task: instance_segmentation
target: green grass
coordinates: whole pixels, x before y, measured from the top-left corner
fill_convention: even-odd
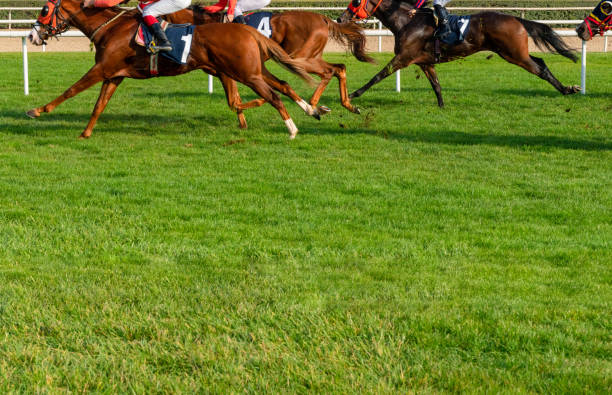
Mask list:
[[[76,140],[87,122],[100,88],[91,89],[36,120],[25,118],[24,111],[50,101],[80,77],[92,64],[92,54],[30,54],[31,94],[23,97],[20,54],[0,54],[0,256],[0,392],[243,392],[484,392],[609,393],[612,387],[612,163],[610,54],[588,56],[588,96],[563,97],[546,83],[516,67],[482,54],[438,67],[447,107],[439,110],[426,78],[415,79],[415,67],[403,72],[403,93],[396,94],[392,77],[355,100],[363,115],[349,114],[338,105],[335,81],[321,101],[334,111],[319,122],[304,115],[296,105],[284,100],[301,133],[291,142],[281,119],[269,105],[246,112],[250,128],[240,132],[217,83],[214,95],[208,95],[203,73],[144,81],[124,81],[87,141]],[[351,91],[364,84],[391,56],[380,55],[381,66],[362,65],[340,54],[327,58],[348,63]],[[557,56],[546,55],[551,70],[564,84],[578,83],[580,66]],[[274,68],[307,97],[312,89]]]

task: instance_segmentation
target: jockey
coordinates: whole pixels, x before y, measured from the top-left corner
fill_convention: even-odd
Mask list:
[[[450,33],[450,29],[448,25],[448,19],[449,15],[447,10],[444,6],[452,0],[434,0],[433,3],[435,16],[438,18],[438,28],[436,31],[435,36],[441,39],[443,39]],[[420,8],[427,0],[418,0],[414,8]]]
[[[150,1],[143,1],[139,3],[138,8],[141,12],[143,16],[143,20],[155,38],[156,44],[155,48],[159,51],[167,52],[172,51],[172,46],[161,26],[157,18],[158,16],[170,14],[186,8],[190,5],[191,0],[152,0]],[[92,7],[103,8],[112,7],[126,0],[85,0],[84,4],[84,8]]]
[[[231,22],[241,23],[245,24],[246,22],[243,15],[244,12],[260,9],[267,6],[271,0],[220,0],[217,4],[210,6],[204,7],[204,10],[210,13],[216,13],[221,11],[229,4],[227,13],[228,21]]]

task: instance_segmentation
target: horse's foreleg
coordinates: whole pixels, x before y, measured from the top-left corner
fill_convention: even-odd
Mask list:
[[[33,118],[39,117],[42,112],[50,112],[60,104],[70,98],[89,88],[103,79],[101,66],[96,64],[78,81],[69,88],[61,95],[44,106],[33,109],[27,112],[27,115]]]
[[[240,128],[245,130],[248,126],[241,106],[241,98],[239,94],[236,81],[235,81],[226,75],[220,73],[219,78],[221,81],[224,88],[228,105],[231,109],[237,113]]]
[[[354,98],[359,97],[369,89],[369,88],[378,83],[396,71],[409,65],[411,63],[406,62],[401,59],[400,55],[396,55],[388,64],[367,83],[365,85],[349,95],[350,99]]]
[[[443,99],[441,93],[441,86],[439,82],[435,68],[435,66],[431,64],[419,64],[422,70],[428,79],[437,97],[438,105],[440,108],[444,107]]]
[[[93,110],[92,115],[85,129],[82,133],[79,138],[85,139],[90,137],[93,129],[100,115],[104,110],[110,99],[114,93],[118,85],[123,81],[124,77],[117,77],[109,80],[105,80],[102,85],[99,97]]]

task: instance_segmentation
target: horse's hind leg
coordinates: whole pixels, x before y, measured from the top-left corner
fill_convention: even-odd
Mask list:
[[[101,65],[96,64],[78,81],[69,88],[61,95],[44,106],[29,110],[26,114],[32,118],[36,118],[40,116],[42,112],[48,113],[54,110],[59,104],[72,97],[89,88],[95,84],[103,80]]]
[[[99,117],[105,108],[115,91],[119,84],[123,81],[124,77],[117,77],[107,80],[105,80],[102,85],[99,97],[92,113],[92,115],[85,129],[80,136],[82,139],[90,137],[93,129]]]
[[[553,86],[563,95],[572,94],[580,91],[580,87],[576,86],[564,86],[550,71],[543,60],[543,59],[532,56],[527,53],[519,54],[521,55],[511,53],[511,51],[506,52],[499,51],[499,55],[508,62],[519,66],[531,73],[550,83]]]
[[[271,87],[289,97],[299,105],[308,115],[312,116],[320,121],[320,114],[317,108],[312,106],[305,101],[291,88],[287,82],[280,80],[272,74],[264,67],[262,69],[262,76],[265,82]]]
[[[286,109],[280,98],[267,83],[262,77],[257,77],[242,81],[266,101],[268,102],[277,109],[285,123],[290,133],[290,139],[294,139],[298,132],[297,128]]]
[[[318,59],[309,59],[309,67],[305,68],[307,72],[317,74],[321,79],[320,83],[313,94],[310,100],[310,104],[314,107],[316,107],[322,95],[330,81],[334,76],[338,79],[340,96],[342,106],[354,113],[360,114],[360,110],[352,105],[348,96],[346,80],[346,68],[344,64],[331,64],[320,58]],[[325,112],[330,112],[326,107],[320,107],[319,109]]]
[[[244,114],[241,107],[241,99],[238,90],[236,81],[225,75],[220,73],[218,77],[221,81],[225,92],[227,101],[230,108],[237,113],[240,128],[245,130],[248,126]]]
[[[420,66],[425,75],[428,79],[437,97],[438,105],[440,108],[444,107],[443,99],[441,93],[441,86],[439,82],[435,68],[435,66],[431,64],[420,64]]]

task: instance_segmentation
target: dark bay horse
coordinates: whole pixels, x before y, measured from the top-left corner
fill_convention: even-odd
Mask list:
[[[365,50],[366,38],[361,28],[353,22],[337,23],[324,15],[303,11],[290,11],[279,13],[274,13],[270,19],[272,34],[270,38],[277,43],[293,58],[306,60],[305,68],[307,72],[319,76],[321,80],[309,102],[311,106],[317,106],[321,96],[332,78],[336,77],[339,83],[340,97],[342,106],[354,113],[359,113],[359,109],[351,104],[347,91],[346,78],[346,66],[342,64],[332,64],[325,61],[322,57],[323,51],[330,38],[343,44],[350,49],[353,55],[360,61],[374,63],[373,59],[367,55]],[[219,13],[208,13],[203,7],[196,5],[163,17],[170,23],[188,23],[196,25],[217,22],[222,22],[223,14]],[[228,86],[224,83],[224,87],[228,94],[238,95],[235,84]],[[261,105],[264,101],[257,100],[244,104],[247,108]],[[239,112],[240,127],[246,127],[246,122]],[[325,107],[321,107],[320,112],[330,111]],[[240,101],[239,95],[235,100]]]
[[[30,117],[37,117],[44,112],[50,112],[61,103],[97,83],[102,82],[101,92],[88,123],[80,138],[89,138],[97,120],[120,83],[126,78],[146,79],[152,77],[150,66],[150,56],[144,48],[135,44],[133,38],[139,25],[138,10],[127,11],[117,8],[95,9],[83,8],[80,0],[48,0],[30,36],[30,40],[39,46],[47,38],[67,30],[72,25],[89,37],[96,47],[95,64],[84,76],[61,95],[46,105],[27,111]],[[236,80],[246,85],[277,109],[289,130],[290,137],[294,138],[298,130],[274,89],[293,99],[308,115],[320,118],[318,111],[299,97],[287,83],[279,80],[266,69],[263,61],[270,57],[307,81],[312,79],[304,70],[305,62],[291,58],[278,44],[262,35],[250,27],[237,24],[211,24],[198,26],[194,30],[191,50],[184,65],[177,64],[161,56],[158,59],[158,76],[174,76],[198,69],[219,77],[223,81]],[[234,103],[236,111],[240,109],[240,103]]]
[[[587,41],[591,40],[595,35],[599,34],[603,36],[607,30],[612,30],[612,1],[608,0],[603,0],[598,4],[582,23],[577,26],[576,31],[578,35],[582,40]]]
[[[465,40],[457,45],[440,44],[440,62],[449,62],[485,50],[493,51],[510,63],[517,65],[547,81],[564,95],[576,93],[581,89],[577,86],[564,86],[552,74],[542,59],[529,55],[528,48],[528,37],[532,38],[537,45],[575,61],[576,55],[551,28],[546,25],[495,12],[481,12],[471,16],[471,22],[465,35]],[[396,71],[415,63],[421,68],[428,79],[436,95],[440,108],[444,105],[441,93],[441,88],[434,66],[436,64],[434,32],[436,28],[434,16],[431,9],[415,9],[416,0],[353,0],[337,21],[342,22],[373,16],[379,19],[395,35],[395,57],[365,85],[350,95],[351,99],[360,96],[371,87]]]

